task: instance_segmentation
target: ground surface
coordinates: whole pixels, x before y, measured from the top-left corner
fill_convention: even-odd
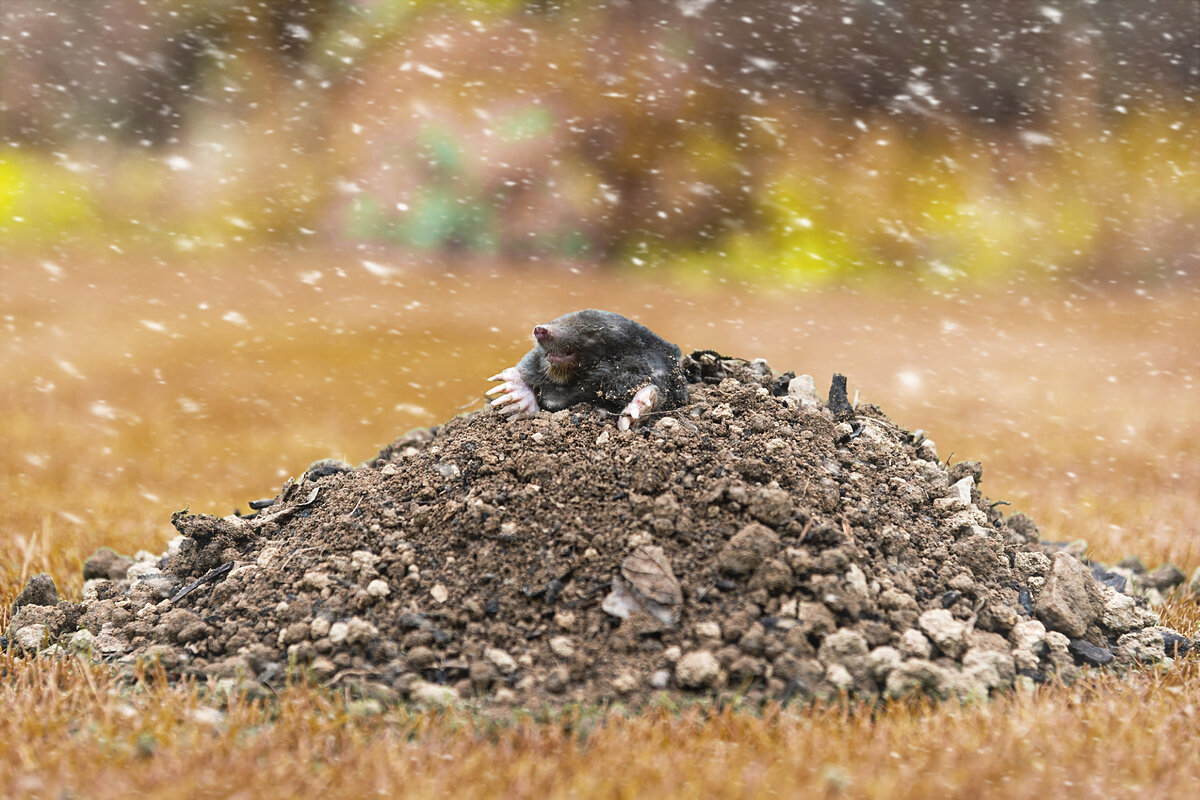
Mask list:
[[[3,274],[5,443],[1,454],[0,595],[5,609],[28,575],[47,570],[67,595],[79,595],[82,560],[100,545],[158,551],[172,534],[169,512],[184,507],[220,515],[277,491],[284,478],[324,455],[360,462],[410,426],[436,423],[477,401],[484,377],[523,353],[530,325],[580,306],[608,307],[635,316],[684,346],[763,355],[778,369],[825,375],[839,370],[903,426],[926,429],[942,455],[985,462],[987,492],[1033,514],[1047,539],[1088,539],[1095,557],[1112,562],[1134,553],[1151,565],[1170,560],[1190,573],[1200,562],[1195,546],[1200,420],[1194,385],[1200,315],[1190,290],[1098,293],[1065,286],[1006,291],[776,293],[724,287],[677,291],[561,273],[529,278],[466,271],[451,279],[401,273],[381,278],[350,257],[296,262],[264,257],[250,268],[63,259],[51,266],[10,261]],[[1200,777],[1196,666],[1126,679],[1101,676],[987,703],[895,706],[873,715],[835,705],[754,717],[655,713],[598,726],[589,718],[544,727],[418,716],[295,688],[270,703],[223,706],[188,689],[118,689],[103,671],[5,660],[3,740],[16,743],[0,759],[3,793],[126,795],[133,792],[291,796],[297,793],[495,796],[661,794],[746,797],[812,791],[883,797],[1029,795],[1053,788],[1065,795],[1177,794]],[[1194,602],[1172,597],[1163,620],[1191,635],[1199,618]]]

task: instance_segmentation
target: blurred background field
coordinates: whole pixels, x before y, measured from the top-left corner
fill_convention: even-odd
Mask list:
[[[965,3],[942,0],[836,0],[793,4],[756,0],[626,0],[622,2],[397,0],[191,0],[74,2],[5,0],[0,21],[0,240],[19,251],[121,248],[183,253],[273,242],[296,248],[348,247],[439,263],[442,256],[520,264],[546,260],[667,271],[672,275],[798,280],[874,280],[880,276],[1003,279],[1057,275],[1160,280],[1194,270],[1200,257],[1200,146],[1196,94],[1200,79],[1200,12],[1192,0]]]
[[[579,307],[611,308],[641,320],[686,349],[711,348],[815,375],[822,390],[835,370],[904,427],[925,429],[944,457],[984,462],[983,493],[1032,514],[1048,539],[1088,539],[1095,557],[1200,568],[1200,407],[1195,390],[1200,353],[1200,10],[1192,0],[1129,3],[1055,2],[628,0],[624,2],[283,0],[2,0],[0,14],[0,627],[28,575],[50,571],[67,597],[79,597],[82,561],[98,546],[161,552],[177,508],[221,514],[270,494],[317,457],[364,461],[403,431],[482,406],[483,379],[527,350],[531,325]],[[645,717],[588,738],[551,727],[482,733],[461,721],[359,716],[346,697],[289,693],[277,708],[234,708],[216,723],[191,690],[130,693],[99,672],[2,659],[0,739],[0,795],[73,793],[105,766],[90,796],[163,792],[360,795],[363,787],[427,796],[630,795],[634,788],[677,796],[759,797],[766,792],[885,797],[1138,794],[1165,797],[1200,780],[1195,664],[1164,677],[1106,678],[975,708],[892,708],[876,717],[830,706],[767,719]],[[1165,622],[1195,636],[1200,615],[1195,599],[1177,591],[1163,608]]]

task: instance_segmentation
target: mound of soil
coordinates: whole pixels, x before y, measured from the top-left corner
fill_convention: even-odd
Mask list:
[[[605,413],[583,406],[508,424],[489,410],[460,416],[441,427],[411,432],[359,469],[320,461],[250,517],[177,513],[172,520],[181,534],[165,555],[124,558],[104,549],[87,561],[83,602],[66,603],[41,576],[19,597],[10,633],[17,645],[32,650],[87,648],[98,658],[124,663],[156,658],[172,678],[191,676],[242,689],[282,682],[292,669],[372,697],[447,704],[465,700],[532,706],[618,701],[637,705],[657,695],[796,700],[835,694],[976,696],[1050,678],[1073,679],[1082,665],[1123,667],[1168,659],[1190,648],[1189,639],[1163,628],[1127,572],[1088,564],[1075,548],[1041,542],[1035,524],[1021,513],[1006,518],[977,489],[983,470],[975,461],[943,466],[931,441],[896,426],[875,406],[851,408],[836,380],[829,407],[818,402],[808,377],[776,376],[764,365],[706,354],[689,357],[689,403],[622,435]]]

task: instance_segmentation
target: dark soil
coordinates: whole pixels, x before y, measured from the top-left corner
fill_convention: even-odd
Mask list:
[[[1133,572],[1089,565],[1075,549],[1041,542],[1034,522],[1020,513],[1007,518],[978,491],[979,463],[940,464],[933,444],[894,425],[875,406],[852,408],[838,391],[834,410],[806,401],[802,380],[775,377],[765,365],[698,355],[689,361],[689,403],[620,435],[610,415],[583,405],[509,424],[487,410],[404,436],[359,469],[322,461],[251,517],[176,514],[172,520],[181,534],[166,555],[129,560],[103,550],[87,562],[83,603],[58,602],[45,582],[23,597],[10,630],[15,644],[30,650],[89,648],[95,657],[126,664],[155,657],[172,678],[190,676],[243,690],[284,682],[291,671],[381,699],[402,697],[425,703],[482,702],[539,706],[614,701],[638,705],[655,696],[801,700],[845,691],[864,697],[924,692],[939,696],[980,696],[1056,676],[1070,681],[1083,665],[1124,667],[1179,655],[1191,641],[1161,627],[1143,597],[1133,595]]]

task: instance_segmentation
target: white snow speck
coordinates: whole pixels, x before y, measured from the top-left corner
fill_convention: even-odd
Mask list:
[[[284,26],[288,34],[293,38],[300,41],[311,41],[313,37],[309,29],[300,24],[290,23]]]
[[[1056,143],[1051,136],[1035,131],[1021,131],[1018,135],[1019,139],[1027,146],[1052,146]]]
[[[150,320],[140,320],[140,324],[144,327],[152,331],[161,333],[167,330],[165,324]]]
[[[747,56],[746,59],[751,66],[766,72],[774,71],[778,66],[778,62],[773,59],[757,56]]]
[[[923,382],[919,372],[912,370],[904,370],[896,374],[897,381],[903,389],[912,392],[920,390]]]
[[[63,359],[55,359],[56,365],[65,373],[72,377],[79,378],[84,378],[83,374],[70,362]]]
[[[677,6],[684,17],[697,17],[709,6],[715,1],[713,0],[679,0]]]
[[[440,79],[444,77],[444,73],[436,68],[425,64],[406,62],[405,64],[401,66],[401,71],[406,71],[410,69],[414,69],[418,72],[429,77],[436,79]]]
[[[411,403],[399,403],[394,406],[393,410],[397,412],[418,416],[429,416],[429,411],[422,406]]]
[[[222,316],[222,320],[242,327],[249,327],[249,324],[246,318],[239,312],[232,310]]]
[[[93,402],[88,411],[94,415],[103,419],[114,420],[117,418],[117,410],[103,400]]]
[[[400,272],[398,268],[365,259],[361,261],[362,266],[371,274],[382,278],[394,276]]]
[[[1050,6],[1043,6],[1039,8],[1039,12],[1050,21],[1054,23],[1061,23],[1064,15],[1060,9]]]
[[[42,267],[53,279],[61,278],[64,273],[64,269],[58,265],[48,261],[44,261],[40,263]]]
[[[176,401],[180,409],[183,413],[192,415],[204,413],[204,406],[202,402],[181,395]]]
[[[169,169],[173,171],[186,171],[191,169],[193,165],[187,158],[179,155],[174,155],[167,158],[165,162]]]
[[[303,272],[298,276],[301,283],[308,285],[316,285],[323,276],[322,272],[318,270],[311,270],[309,271]]]

